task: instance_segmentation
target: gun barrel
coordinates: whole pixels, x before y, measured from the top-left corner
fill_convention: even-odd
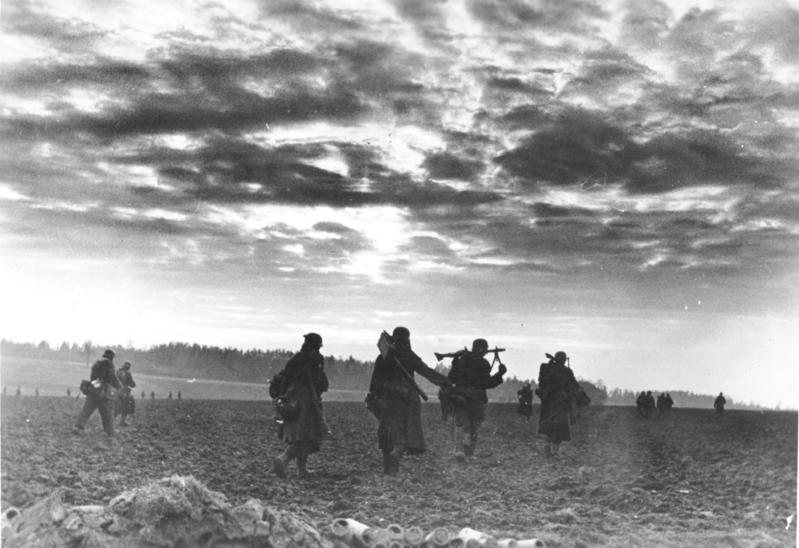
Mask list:
[[[497,353],[506,351],[506,349],[504,348],[494,347],[496,348],[490,349],[487,351],[490,353]]]

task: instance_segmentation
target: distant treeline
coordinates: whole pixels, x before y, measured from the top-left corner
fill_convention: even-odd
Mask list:
[[[287,350],[246,350],[182,343],[160,344],[147,349],[111,345],[103,346],[87,341],[81,344],[63,342],[59,347],[52,347],[45,341],[38,343],[17,343],[3,339],[0,343],[0,355],[83,363],[88,366],[98,359],[105,348],[111,348],[116,354],[115,363],[119,366],[127,360],[134,365],[133,373],[190,378],[199,378],[265,384],[282,368],[295,351]],[[325,369],[332,389],[367,391],[374,362],[357,361],[351,356],[347,358],[325,356]],[[592,404],[635,405],[636,392],[616,388],[608,391],[602,383],[580,380],[581,384],[591,399]],[[530,382],[534,391],[538,387],[534,379],[522,379],[512,376],[506,378],[504,383],[489,392],[490,401],[516,402],[517,392],[525,382]],[[714,395],[695,394],[687,391],[675,390],[669,392],[678,407],[712,408]],[[434,395],[437,389],[422,378],[418,382],[428,394]],[[734,403],[730,396],[726,396],[728,408],[759,408]],[[447,367],[435,366],[438,371],[446,373]]]

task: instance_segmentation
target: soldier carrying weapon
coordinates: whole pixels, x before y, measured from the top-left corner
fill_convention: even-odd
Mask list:
[[[378,442],[383,455],[384,473],[392,475],[398,473],[400,460],[405,453],[418,454],[426,450],[421,421],[421,400],[428,400],[427,396],[415,382],[413,373],[418,373],[433,383],[440,386],[449,384],[445,377],[425,364],[411,349],[410,332],[406,327],[396,327],[391,335],[383,331],[378,342],[380,353],[376,359],[370,383],[367,406],[375,415],[379,421],[378,432]]]
[[[455,423],[455,459],[463,463],[467,457],[473,456],[480,426],[485,420],[485,407],[488,401],[486,390],[497,386],[503,382],[502,378],[507,369],[499,358],[499,353],[505,350],[500,348],[489,349],[487,341],[481,338],[473,341],[471,351],[462,351],[452,354],[435,354],[438,360],[444,357],[453,357],[452,364],[448,377],[453,386],[451,390],[443,390],[442,402],[446,396],[452,406]],[[494,353],[494,359],[491,365],[484,357],[488,353]],[[492,364],[499,362],[497,373],[491,374]]]

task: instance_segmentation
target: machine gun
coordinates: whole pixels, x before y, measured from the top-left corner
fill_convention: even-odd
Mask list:
[[[459,350],[455,352],[449,353],[443,353],[433,352],[437,360],[440,361],[444,358],[452,358],[454,359],[464,354],[469,352],[465,347],[463,350]],[[507,350],[504,348],[495,347],[492,349],[487,349],[487,353],[493,353],[494,358],[491,364],[493,368],[494,363],[502,364],[501,360],[498,354]]]

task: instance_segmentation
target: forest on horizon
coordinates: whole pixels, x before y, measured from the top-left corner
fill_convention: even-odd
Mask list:
[[[85,362],[88,368],[107,347],[116,353],[116,366],[128,361],[135,365],[134,371],[142,374],[266,384],[282,368],[295,351],[283,349],[262,350],[258,349],[245,350],[176,342],[156,345],[147,349],[116,345],[97,345],[88,340],[81,344],[64,342],[55,348],[45,341],[37,343],[22,343],[1,339],[0,344],[0,355],[69,362]],[[349,357],[325,356],[325,370],[330,382],[330,389],[367,391],[373,364]],[[594,405],[613,405],[634,406],[638,391],[618,388],[607,389],[601,381],[578,379]],[[712,408],[715,395],[697,394],[690,391],[666,388],[654,391],[651,387],[642,387],[641,390],[652,390],[653,394],[668,392],[675,401],[675,407],[694,408]],[[516,402],[517,392],[525,382],[530,382],[534,390],[537,386],[534,378],[520,379],[515,376],[507,376],[501,385],[488,391],[490,400],[497,402]],[[767,409],[761,406],[739,403],[725,393],[728,409]],[[426,392],[434,394],[438,389],[421,377],[418,382]],[[440,364],[432,367],[445,374],[449,368]]]

